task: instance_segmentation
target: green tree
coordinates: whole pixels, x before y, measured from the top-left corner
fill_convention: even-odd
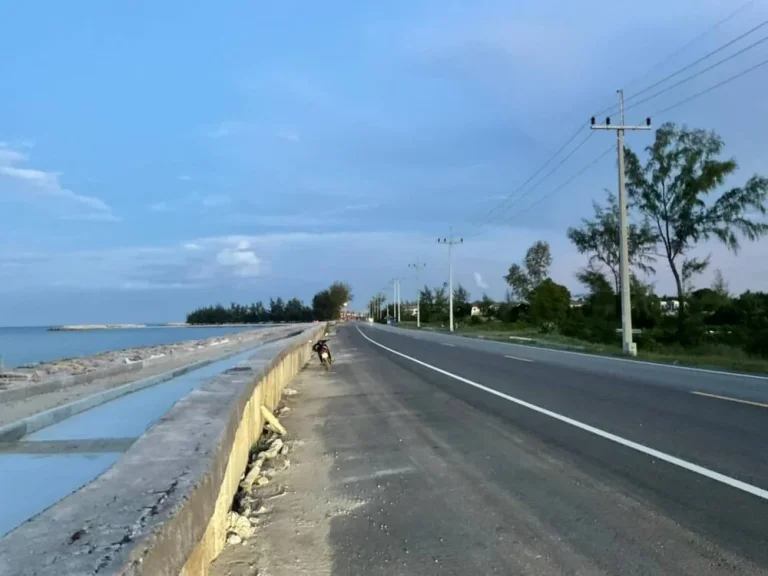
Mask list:
[[[270,299],[270,306],[269,315],[272,322],[280,322],[285,321],[284,307],[285,307],[284,303],[282,299],[278,297],[277,300]]]
[[[334,282],[329,288],[316,294],[313,298],[312,310],[314,318],[318,320],[335,320],[340,318],[342,308],[347,304],[352,301],[353,297],[351,290],[348,284],[341,282]]]
[[[714,272],[714,276],[713,281],[711,287],[713,291],[721,297],[726,299],[730,297],[729,294],[729,288],[720,269],[716,269]]]
[[[580,312],[584,317],[579,319],[583,325],[579,326],[574,318],[570,324],[568,335],[600,342],[615,342],[616,334],[615,330],[618,325],[618,297],[611,284],[602,272],[590,266],[579,271],[576,275],[580,282],[587,287],[589,293],[584,302]]]
[[[527,250],[522,266],[518,264],[512,264],[504,278],[510,287],[512,292],[518,301],[528,299],[531,292],[545,280],[552,262],[551,250],[548,243],[544,241],[537,241]]]
[[[641,329],[649,329],[653,328],[660,323],[662,316],[660,299],[654,292],[651,285],[643,282],[633,274],[630,279],[630,284],[631,304],[633,327]]]
[[[296,298],[292,298],[285,304],[284,311],[284,318],[286,322],[298,322],[302,320],[304,316],[304,307],[301,301]]]
[[[607,197],[607,204],[606,208],[593,201],[594,219],[583,219],[581,228],[569,228],[567,233],[568,237],[580,253],[590,255],[589,262],[591,268],[597,270],[599,265],[605,265],[612,276],[616,294],[620,289],[620,249],[619,206],[616,196],[610,193]],[[642,225],[630,224],[628,228],[628,248],[630,265],[645,273],[653,273],[653,252],[657,242],[652,228],[646,220]]]
[[[454,316],[457,318],[465,318],[469,316],[471,312],[471,305],[469,301],[470,297],[470,293],[460,284],[454,289],[453,296]]]
[[[441,287],[438,287],[433,290],[433,303],[431,313],[433,320],[444,321],[448,318],[448,312],[449,304],[446,285]]]
[[[768,192],[768,179],[756,175],[749,178],[744,186],[725,190],[713,201],[707,201],[709,196],[720,188],[737,167],[736,160],[719,158],[724,146],[722,139],[713,132],[680,128],[670,122],[657,129],[654,143],[647,148],[648,160],[642,165],[637,155],[629,148],[625,148],[627,187],[629,197],[635,207],[654,227],[655,240],[660,244],[676,283],[679,308],[680,329],[682,337],[685,297],[692,278],[706,268],[709,260],[692,256],[690,252],[700,241],[715,237],[736,253],[739,248],[739,235],[753,241],[765,235],[768,230],[768,224],[750,218],[751,213],[765,215]]]
[[[561,324],[566,318],[570,309],[571,296],[569,290],[564,286],[558,284],[548,278],[537,285],[530,293],[529,298],[531,319],[538,324],[547,323]]]
[[[487,294],[483,294],[482,300],[480,302],[479,306],[484,317],[489,318],[493,317],[495,311],[497,307],[495,302]]]
[[[334,317],[335,308],[329,290],[326,289],[315,294],[312,301],[312,312],[314,320],[332,320]]]
[[[332,283],[328,290],[332,302],[334,306],[334,319],[340,318],[340,312],[344,306],[353,301],[353,296],[351,288],[348,284],[337,281]]]
[[[425,323],[429,322],[432,317],[434,306],[434,296],[433,292],[426,284],[423,289],[419,293],[419,306],[420,320]]]

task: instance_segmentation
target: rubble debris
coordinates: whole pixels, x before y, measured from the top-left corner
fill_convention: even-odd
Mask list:
[[[265,406],[261,406],[261,410],[262,414],[269,425],[275,432],[281,435],[286,435],[287,431],[282,425],[274,414]]]

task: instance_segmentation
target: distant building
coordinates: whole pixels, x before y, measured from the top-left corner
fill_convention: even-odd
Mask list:
[[[679,300],[670,298],[668,299],[663,299],[660,303],[662,312],[666,315],[670,315],[674,314],[679,310],[680,306]]]
[[[473,316],[478,316],[482,315],[482,311],[480,307],[477,305],[472,305],[471,308],[470,315]]]

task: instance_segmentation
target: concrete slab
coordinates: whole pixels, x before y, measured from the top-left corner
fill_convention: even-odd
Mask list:
[[[23,440],[38,441],[77,439],[139,437],[180,399],[207,380],[254,355],[254,350],[249,350],[230,358],[218,361],[163,383],[122,397],[77,415],[27,436]]]
[[[42,455],[4,454],[0,456],[0,513],[0,538],[36,514],[58,502],[75,491],[112,466],[122,456],[120,452],[107,453]]]

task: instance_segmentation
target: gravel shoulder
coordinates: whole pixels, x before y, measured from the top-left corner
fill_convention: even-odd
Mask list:
[[[90,395],[135,381],[164,373],[199,361],[212,360],[233,352],[257,345],[263,342],[284,336],[297,330],[296,325],[276,328],[267,328],[197,341],[187,341],[168,345],[144,347],[125,350],[108,352],[91,357],[62,360],[39,365],[28,370],[59,375],[100,369],[129,359],[134,361],[155,357],[163,353],[164,358],[138,371],[125,373],[92,381],[88,383],[70,386],[54,391],[15,401],[0,403],[0,426],[80,399]],[[81,368],[70,372],[65,371],[64,366],[77,366]]]

